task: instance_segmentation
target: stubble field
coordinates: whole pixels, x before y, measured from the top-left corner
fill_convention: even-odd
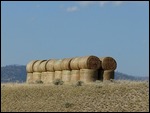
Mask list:
[[[21,84],[15,83],[1,84],[1,111],[4,112],[22,112],[26,111],[37,112],[48,112],[46,111],[53,112],[108,112],[106,111],[113,112],[147,112],[149,111],[149,82],[131,81],[121,81],[116,81],[108,82],[110,81],[102,82],[99,81],[94,83],[88,84],[84,84],[81,86],[69,85],[65,84],[61,85],[45,84]]]

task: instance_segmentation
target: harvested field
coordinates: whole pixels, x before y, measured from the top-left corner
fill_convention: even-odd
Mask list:
[[[97,81],[94,83],[88,84],[84,84],[81,86],[76,87],[72,85],[64,85],[42,84],[16,84],[11,84],[13,83],[7,84],[1,84],[1,111],[4,112],[16,112],[20,111],[24,112],[25,111],[40,112],[53,111],[57,112],[68,111],[74,112],[78,111],[83,112],[91,112],[105,112],[109,111],[116,112],[148,112],[149,110],[149,87],[148,82],[124,81],[114,81],[110,82],[107,81],[103,82]]]

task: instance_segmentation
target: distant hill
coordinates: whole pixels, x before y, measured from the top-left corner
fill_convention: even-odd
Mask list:
[[[25,82],[26,80],[26,66],[24,65],[9,65],[7,66],[1,67],[1,82]],[[119,72],[115,72],[115,79],[118,80],[118,79],[123,80],[149,80],[149,77],[137,77],[129,75]]]
[[[1,82],[25,82],[26,78],[26,66],[22,65],[7,65],[9,66],[1,67]]]
[[[141,80],[139,81],[148,80],[149,82],[149,77],[143,76],[139,77],[131,75],[126,74],[119,72],[115,72],[115,79],[118,80]]]

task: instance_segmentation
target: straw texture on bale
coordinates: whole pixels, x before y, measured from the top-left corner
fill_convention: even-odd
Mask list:
[[[84,56],[86,57],[81,57],[79,61],[79,68],[82,69],[99,69],[101,66],[101,62],[98,57],[94,56]]]
[[[34,61],[30,61],[26,66],[26,70],[28,73],[32,73],[33,71],[33,66],[36,61],[39,61],[37,60],[32,60]]]
[[[98,58],[101,60],[102,64],[102,69],[105,70],[115,70],[117,68],[117,64],[114,58],[110,57],[100,57],[102,58]]]
[[[62,60],[60,59],[61,60],[56,60],[54,64],[54,70],[57,71],[61,71],[62,70],[61,67]]]
[[[41,81],[44,81],[42,82],[47,84],[49,83],[52,83],[54,79],[54,76],[55,72],[42,72],[41,75]]]
[[[46,72],[47,70],[46,69],[46,65],[48,61],[49,60],[44,60],[46,61],[41,62],[39,66],[39,72]]]
[[[56,71],[54,69],[54,64],[56,60],[57,59],[52,59],[48,60],[48,61],[46,65],[46,70],[52,72]]]
[[[71,78],[71,71],[69,70],[63,70],[62,73],[62,81],[66,82],[70,82]]]
[[[62,71],[55,71],[55,75],[54,79],[58,79],[62,80]]]
[[[39,67],[42,62],[47,61],[45,60],[39,60],[35,62],[33,66],[33,72],[40,72],[40,71]]]
[[[103,72],[102,70],[103,80],[107,80],[114,79],[114,70],[104,70]]]
[[[80,69],[78,65],[80,57],[75,57],[74,59],[73,57],[70,63],[70,68],[73,70],[79,70]]]
[[[33,73],[27,73],[27,77],[26,82],[29,83],[33,83]]]
[[[98,78],[98,70],[94,69],[80,69],[80,81],[82,81],[86,83],[91,82],[93,82],[97,80]]]
[[[76,82],[80,80],[80,70],[71,70],[71,82]]]
[[[36,81],[40,81],[41,79],[41,72],[33,72],[33,83],[36,83]]]
[[[71,70],[70,65],[70,61],[71,63],[72,58],[66,58],[62,60],[61,67],[62,70]]]

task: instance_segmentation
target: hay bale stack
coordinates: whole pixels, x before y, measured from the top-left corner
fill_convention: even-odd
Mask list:
[[[80,57],[79,64],[79,68],[82,69],[99,69],[101,66],[101,62],[98,57],[94,56],[87,56],[83,57]]]
[[[47,71],[46,66],[46,65],[48,62],[48,60],[44,60],[46,61],[41,62],[39,66],[39,72],[46,72]]]
[[[71,70],[70,65],[70,61],[71,63],[72,58],[64,58],[66,59],[62,59],[61,68],[63,70]]]
[[[60,59],[61,60],[56,60],[54,64],[54,70],[57,71],[61,71],[62,70],[61,67],[62,60]]]
[[[71,70],[71,82],[76,82],[80,80],[80,70]]]
[[[47,61],[45,60],[39,60],[35,62],[33,66],[33,72],[40,72],[40,71],[39,67],[42,62]]]
[[[98,78],[98,70],[96,69],[80,69],[80,81],[83,81],[85,83],[93,82],[97,80]]]
[[[27,77],[26,82],[29,83],[33,83],[33,73],[27,73]]]
[[[79,70],[80,69],[78,65],[80,57],[75,57],[74,59],[73,57],[70,63],[70,68],[73,70]]]
[[[102,69],[105,70],[115,70],[117,68],[117,64],[114,58],[110,57],[100,57],[102,58],[98,58],[101,60],[102,64]]]
[[[62,71],[55,71],[54,78],[55,80],[58,79],[62,80]]]
[[[34,63],[38,61],[39,60],[34,60],[30,61],[26,66],[26,69],[27,73],[32,73],[33,71],[33,67]]]
[[[102,70],[103,80],[107,80],[114,79],[114,70],[104,70],[103,72]]]
[[[33,72],[33,83],[37,83],[37,81],[41,81],[41,72]]]
[[[62,81],[66,82],[70,82],[71,78],[71,71],[69,70],[63,70],[62,73]]]
[[[52,72],[56,71],[54,69],[54,64],[56,60],[57,59],[52,59],[48,60],[48,61],[46,65],[46,70]]]
[[[53,82],[54,78],[54,76],[55,72],[42,72],[41,75],[41,81],[44,81],[42,82],[48,84]]]

